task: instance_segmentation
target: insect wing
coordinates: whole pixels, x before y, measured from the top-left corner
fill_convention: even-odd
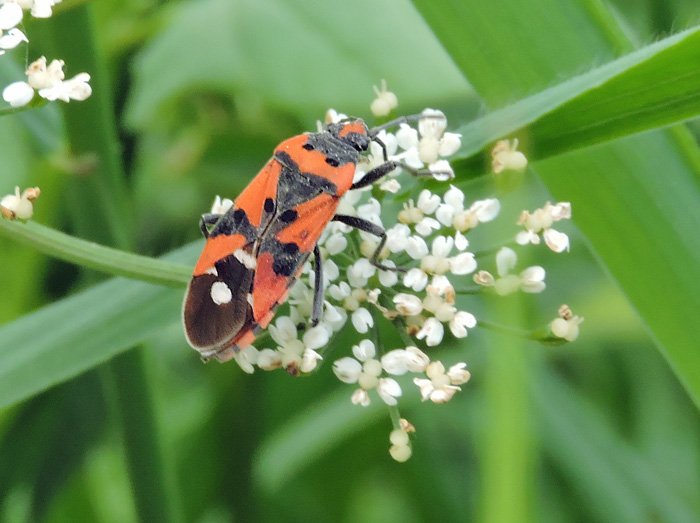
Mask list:
[[[281,165],[272,159],[261,171],[235,201],[233,207],[217,221],[212,230],[194,271],[193,277],[188,287],[183,308],[183,318],[188,342],[205,357],[215,354],[222,348],[237,344],[255,324],[250,303],[256,264],[256,255],[261,233],[273,219],[276,207],[276,191]]]
[[[278,215],[271,224],[259,250],[253,288],[253,318],[263,329],[271,320],[277,306],[286,300],[289,288],[298,276],[304,263],[308,258],[324,229],[333,217],[340,199],[331,194],[321,194]]]

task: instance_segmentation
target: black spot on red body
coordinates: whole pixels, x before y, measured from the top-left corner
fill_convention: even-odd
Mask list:
[[[279,219],[283,222],[288,224],[293,222],[297,219],[298,215],[297,211],[293,209],[290,209],[285,211],[280,215]]]
[[[297,255],[299,252],[299,246],[295,243],[285,243],[283,244],[282,245],[282,249],[284,253],[292,255]]]
[[[270,213],[274,212],[275,208],[275,203],[273,199],[271,198],[267,198],[264,203],[264,208],[265,212]]]
[[[248,219],[246,212],[242,209],[231,209],[224,214],[216,223],[209,235],[210,239],[219,235],[231,235],[237,233],[243,235],[249,241],[254,241],[259,235],[258,228],[252,225]]]

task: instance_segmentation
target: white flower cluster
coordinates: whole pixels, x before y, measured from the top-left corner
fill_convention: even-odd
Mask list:
[[[60,60],[54,60],[47,64],[47,59],[43,56],[29,65],[26,71],[27,81],[17,81],[4,88],[2,93],[3,99],[13,107],[21,107],[30,103],[37,91],[40,97],[50,101],[59,100],[66,102],[73,100],[84,100],[90,96],[92,92],[89,82],[90,76],[86,73],[81,73],[66,81],[63,70],[64,62]],[[22,42],[28,42],[26,35],[17,27],[23,19],[24,9],[29,10],[32,16],[39,18],[49,18],[52,13],[52,6],[62,0],[0,0],[0,55],[4,54],[5,50],[15,48]]]
[[[360,217],[382,228],[387,234],[381,250],[374,258],[382,239],[339,222],[328,223],[318,243],[322,258],[324,298],[322,315],[318,324],[311,327],[315,276],[310,262],[306,264],[299,279],[290,290],[287,315],[279,316],[268,329],[275,347],[258,350],[250,345],[234,357],[245,372],[253,373],[255,366],[264,370],[282,368],[292,375],[311,372],[317,367],[333,338],[350,325],[363,339],[352,347],[352,355],[334,361],[333,372],[342,381],[356,386],[350,397],[353,404],[364,406],[370,405],[372,391],[386,404],[395,409],[403,392],[400,375],[415,374],[412,381],[424,402],[447,403],[471,377],[465,362],[459,362],[447,368],[416,346],[421,342],[427,347],[440,346],[446,335],[463,339],[477,323],[474,315],[458,306],[454,281],[464,282],[466,274],[481,287],[494,287],[496,294],[504,295],[519,291],[537,294],[545,289],[545,270],[535,265],[514,274],[518,256],[511,248],[503,247],[496,255],[497,278],[484,270],[477,272],[477,261],[466,235],[470,230],[497,217],[500,211],[498,199],[487,199],[465,204],[465,194],[453,185],[441,194],[424,189],[391,215],[398,222],[387,226],[383,202],[402,189],[401,169],[397,169],[371,187],[348,192],[341,201],[337,214]],[[415,128],[402,122],[394,134],[384,129],[377,136],[389,159],[399,161],[413,170],[429,170],[435,179],[444,180],[454,176],[446,158],[460,148],[460,135],[446,132],[447,122],[442,112],[428,109],[422,113]],[[376,338],[376,321],[391,321],[405,338],[413,337],[417,343],[389,351]],[[416,429],[402,419],[392,432],[390,454],[398,461],[406,461],[412,455],[408,433]],[[541,220],[542,227],[524,218],[521,224],[534,235],[541,234],[548,240],[551,222],[570,214],[568,204],[547,205],[544,211],[551,221]],[[355,181],[386,161],[382,146],[372,141],[368,155],[356,166]],[[379,111],[383,116],[396,107],[395,96],[384,85],[377,90]],[[218,199],[212,212],[225,212],[232,202]],[[325,123],[336,122],[348,117],[330,110]]]
[[[552,206],[548,201],[543,208],[537,209],[531,213],[525,210],[521,214],[518,220],[517,224],[526,228],[518,233],[516,237],[516,242],[521,245],[526,245],[530,243],[537,245],[540,243],[540,233],[545,243],[554,252],[559,253],[569,250],[569,240],[567,235],[552,228],[553,223],[562,220],[571,218],[571,204],[568,202],[560,202]]]
[[[334,362],[334,372],[339,379],[346,383],[360,385],[351,396],[352,403],[368,406],[370,402],[369,390],[375,389],[382,400],[388,405],[395,406],[402,393],[401,385],[389,375],[399,376],[409,373],[424,373],[427,378],[413,378],[414,384],[419,387],[423,401],[429,400],[435,403],[446,403],[460,389],[459,385],[466,383],[470,378],[470,374],[466,369],[466,363],[454,364],[446,373],[443,364],[439,361],[431,362],[428,356],[414,345],[401,349],[395,349],[386,353],[378,360],[374,343],[369,340],[364,340],[352,347],[353,357],[344,357]]]
[[[499,277],[495,278],[492,274],[484,270],[480,271],[474,275],[473,280],[479,285],[487,287],[493,287],[496,293],[503,296],[516,292],[520,290],[527,293],[539,293],[545,290],[546,286],[545,281],[545,270],[540,266],[532,266],[522,270],[518,275],[509,273],[517,265],[517,256],[514,250],[507,247],[503,247],[497,252],[496,259],[497,272]]]

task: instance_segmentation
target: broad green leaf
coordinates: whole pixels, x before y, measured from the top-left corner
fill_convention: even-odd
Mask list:
[[[154,331],[178,320],[184,289],[172,289],[121,278],[115,278],[52,304],[0,327],[0,408],[19,402],[52,386],[73,377],[146,339]],[[191,262],[201,246],[198,242],[165,257],[170,261]]]
[[[696,403],[700,403],[700,355],[695,340],[700,339],[700,324],[692,318],[692,312],[700,308],[699,240],[696,232],[700,223],[700,189],[698,185],[699,161],[697,147],[683,130],[664,130],[550,159],[533,165],[557,199],[572,201],[575,220],[610,273],[645,322],[654,338]],[[601,56],[608,56],[619,48],[621,31],[607,43],[605,38],[594,39],[574,52],[570,47],[581,38],[577,31],[566,30],[568,21],[550,16],[520,24],[518,33],[493,21],[479,33],[501,42],[487,51],[495,53],[488,71],[465,59],[465,42],[460,45],[443,35],[451,34],[459,24],[470,24],[489,13],[512,10],[529,17],[532,4],[523,0],[513,2],[497,1],[487,6],[477,2],[448,1],[455,13],[449,19],[435,11],[432,2],[417,0],[416,3],[479,94],[490,104],[502,102],[505,91],[517,97],[525,94],[522,83],[510,72],[527,67],[532,85],[543,88],[560,78],[551,71],[552,62],[558,62],[563,68],[587,67]],[[559,9],[556,5],[578,6],[575,2],[553,3],[552,9]],[[593,23],[581,6],[580,19]],[[543,0],[537,7],[545,9],[553,1]],[[539,55],[542,48],[549,49],[546,60]],[[562,112],[560,127],[567,125]],[[611,26],[605,25],[601,31],[608,32]],[[689,42],[696,39],[692,31]],[[656,67],[664,67],[664,59]]]
[[[323,115],[330,106],[345,112],[362,110],[364,115],[373,96],[372,87],[385,78],[389,85],[400,85],[405,88],[399,94],[403,105],[434,103],[448,96],[465,96],[469,91],[465,81],[451,65],[448,58],[406,0],[386,3],[369,0],[357,0],[339,16],[337,4],[302,0],[290,4],[282,0],[259,0],[255,2],[224,0],[204,0],[188,4],[181,4],[167,26],[141,55],[136,67],[134,94],[128,107],[127,119],[132,126],[145,128],[164,104],[203,86],[245,97],[253,97],[255,109],[262,100],[269,100],[298,114]],[[240,104],[240,111],[251,110]],[[259,118],[260,110],[252,113]]]
[[[460,154],[467,157],[482,151],[485,147],[499,138],[514,134],[525,138],[528,159],[532,161],[650,129],[664,126],[700,115],[700,69],[694,65],[700,62],[700,26],[651,44],[625,56],[524,99],[463,126],[459,131],[463,136]]]
[[[538,369],[538,378],[533,390],[542,426],[543,445],[553,457],[559,468],[566,471],[582,494],[593,501],[588,504],[588,510],[595,516],[597,521],[636,522],[646,519],[649,514],[655,514],[660,521],[689,522],[696,521],[695,508],[682,498],[672,484],[665,480],[653,464],[613,431],[613,427],[590,405],[581,400],[560,378]]]

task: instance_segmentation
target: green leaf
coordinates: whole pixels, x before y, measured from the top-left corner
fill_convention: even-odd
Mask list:
[[[537,378],[533,383],[533,394],[541,417],[543,445],[550,452],[558,466],[591,501],[587,509],[600,521],[638,522],[648,518],[653,513],[659,521],[691,522],[696,520],[695,508],[682,497],[674,484],[664,477],[649,459],[614,432],[614,427],[591,405],[577,397],[567,384],[551,373],[536,369]]]
[[[109,274],[142,280],[147,282],[181,288],[188,283],[191,276],[191,267],[179,264],[170,263],[150,257],[138,255],[79,239],[31,221],[24,223],[2,219],[0,223],[0,234],[68,262],[78,264],[83,267],[105,272]]]
[[[646,130],[661,127],[700,115],[700,69],[692,64],[700,63],[700,26],[651,44],[625,56],[524,99],[463,126],[459,131],[463,137],[460,156],[470,156],[482,151],[489,144],[502,137],[516,134],[526,139],[528,160],[533,161]]]
[[[557,199],[571,201],[575,220],[590,242],[592,247],[646,324],[651,334],[695,402],[700,405],[700,353],[694,340],[700,339],[700,326],[692,313],[700,308],[699,242],[697,232],[700,222],[700,152],[690,136],[682,129],[658,131],[557,157],[533,165]],[[545,0],[538,2],[538,9],[553,9],[544,17],[526,1],[506,2],[502,0],[486,5],[473,1],[449,0],[454,12],[449,19],[435,10],[432,1],[416,0],[416,4],[480,95],[491,103],[501,101],[506,91],[515,96],[524,94],[523,83],[510,72],[527,68],[528,85],[543,88],[560,78],[551,68],[554,61],[563,68],[586,67],[601,56],[609,56],[620,47],[620,29],[612,44],[605,38],[592,39],[584,46],[572,48],[581,39],[578,31],[571,29],[565,17],[554,16],[564,4],[572,9],[576,4],[583,27],[594,22],[582,4]],[[512,10],[527,18],[529,23],[519,23],[519,31],[512,31],[510,24],[488,23],[478,37],[497,40],[499,44],[484,51],[493,54],[488,71],[465,59],[469,42],[454,42],[455,25],[472,23],[495,11]],[[657,65],[651,62],[655,70],[663,69],[666,58],[661,54]],[[688,45],[696,40],[696,31],[687,32]],[[563,129],[568,123],[561,112],[558,125]],[[600,27],[602,35],[611,30],[609,24]],[[546,60],[541,55],[541,49],[548,49]],[[671,61],[672,71],[680,62]],[[649,84],[659,80],[649,76]],[[638,91],[636,97],[646,96]]]
[[[176,321],[179,317],[183,291],[135,281],[116,278],[40,309],[0,328],[0,337],[3,341],[0,350],[0,408],[16,403],[83,372],[144,340],[155,331]],[[197,242],[167,256],[168,260],[181,262],[194,259],[201,248]]]
[[[133,127],[146,127],[154,121],[154,116],[166,104],[203,86],[253,101],[252,105],[238,104],[240,112],[251,111],[253,118],[260,118],[259,101],[267,100],[298,114],[323,115],[331,106],[343,112],[360,111],[365,114],[374,95],[371,88],[385,78],[389,84],[405,87],[399,94],[404,106],[434,103],[448,95],[463,97],[469,93],[469,87],[453,66],[421,19],[410,6],[366,0],[355,0],[353,7],[342,10],[342,22],[338,17],[338,6],[333,3],[306,1],[290,3],[280,0],[261,0],[254,2],[223,0],[201,0],[189,5],[181,5],[164,29],[141,56],[136,66],[134,93],[127,108],[127,119]],[[211,49],[226,49],[224,60]],[[171,57],[177,57],[180,66],[172,67]],[[261,44],[260,28],[265,30],[264,45]]]

